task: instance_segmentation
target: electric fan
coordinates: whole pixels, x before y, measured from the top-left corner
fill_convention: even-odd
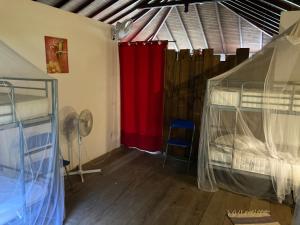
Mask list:
[[[71,169],[73,166],[73,152],[72,147],[73,141],[77,136],[77,129],[78,115],[72,107],[65,107],[60,111],[59,116],[59,117],[61,120],[59,124],[60,124],[60,135],[62,135],[64,139],[67,143],[68,156],[68,160],[69,160],[71,164]]]
[[[112,39],[115,40],[120,40],[126,37],[129,33],[131,29],[133,22],[133,20],[132,19],[128,19],[122,22],[116,22],[118,23],[114,26],[112,26]]]
[[[93,118],[92,113],[88,110],[83,110],[77,118],[77,124],[76,122],[77,128],[76,126],[77,133],[78,153],[78,170],[73,172],[68,173],[71,175],[80,175],[82,183],[84,182],[83,174],[94,173],[102,172],[101,171],[101,169],[88,170],[84,170],[82,169],[81,158],[81,147],[83,138],[89,135],[92,129],[93,125]]]

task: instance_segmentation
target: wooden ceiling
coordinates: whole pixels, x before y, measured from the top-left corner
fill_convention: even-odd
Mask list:
[[[278,34],[280,15],[283,11],[300,10],[300,2],[296,0],[292,1],[280,0],[217,0],[213,1],[203,0],[102,0],[35,0],[38,2],[64,10],[75,13],[103,22],[110,24],[115,24],[131,17],[134,22],[132,32],[122,41],[135,41],[166,40],[170,41],[169,47],[177,50],[182,49],[192,49],[214,48],[215,53],[226,54],[234,53],[236,48],[243,47],[249,47],[251,52],[255,52],[262,48],[270,40],[272,36]]]

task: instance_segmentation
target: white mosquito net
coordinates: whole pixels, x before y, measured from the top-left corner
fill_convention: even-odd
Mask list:
[[[300,178],[300,21],[291,27],[267,45],[259,52],[243,63],[229,71],[208,81],[201,128],[201,134],[199,148],[198,173],[198,187],[207,191],[215,191],[220,187],[235,192],[280,201],[278,202],[295,200],[296,206],[299,198]],[[294,224],[300,224],[296,207]]]
[[[59,155],[57,135],[57,92],[56,81],[30,63],[0,40],[0,158],[0,225],[8,224],[11,225],[58,225],[62,224],[64,213],[64,204],[63,175],[61,172],[61,161]]]

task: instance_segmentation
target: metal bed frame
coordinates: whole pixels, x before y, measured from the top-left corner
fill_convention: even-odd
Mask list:
[[[244,97],[254,97],[247,95],[246,90],[252,90],[246,86],[256,87],[256,91],[258,86],[264,87],[264,82],[254,82],[244,81],[246,82],[238,81],[224,81],[221,87],[225,87],[225,89],[232,86],[239,89],[239,101],[238,106],[230,106],[213,104],[210,102],[208,102],[209,111],[209,115],[211,115],[212,111],[216,112],[218,117],[217,126],[209,123],[208,126],[213,129],[217,127],[220,128],[220,112],[225,111],[231,112],[235,113],[233,127],[233,142],[231,146],[218,144],[220,146],[232,149],[231,150],[231,159],[232,161],[230,167],[228,166],[229,164],[224,162],[224,166],[220,165],[222,163],[215,164],[211,163],[214,167],[222,168],[220,167],[228,168],[237,172],[240,170],[233,168],[233,162],[235,150],[235,141],[237,133],[238,111],[249,112],[253,112],[262,113],[263,107],[259,108],[243,107],[244,103],[249,103],[260,104],[257,102],[243,101]],[[280,99],[288,99],[290,100],[288,104],[276,104],[272,103],[271,105],[288,106],[288,110],[266,109],[272,111],[276,111],[277,114],[300,115],[300,108],[299,111],[292,110],[294,106],[299,107],[299,104],[295,104],[294,100],[300,100],[300,82],[291,82],[287,83],[279,82],[273,82],[274,85],[276,85],[275,88],[281,85],[286,84],[290,87],[290,90],[287,90],[287,94],[289,94],[289,97],[284,97],[280,95]],[[209,145],[216,146],[216,145],[211,139],[209,134]],[[269,176],[257,173],[258,176],[268,177]],[[271,96],[267,96],[267,98],[279,98],[277,95],[277,97]],[[212,85],[220,83],[218,82],[212,81]],[[251,171],[245,173],[251,173],[253,176],[255,172],[249,172]],[[265,98],[262,94],[261,99]],[[263,105],[263,102],[260,103]]]
[[[20,179],[22,184],[22,208],[24,215],[24,223],[26,220],[26,211],[28,207],[26,203],[26,189],[25,191],[26,180],[25,157],[29,156],[38,152],[54,147],[58,146],[58,104],[58,95],[57,80],[53,79],[39,79],[5,78],[0,78],[0,87],[9,89],[9,95],[11,102],[11,113],[5,114],[0,114],[0,116],[12,116],[12,122],[5,124],[0,124],[0,131],[4,130],[18,127],[19,131],[19,146],[20,168],[18,172],[20,173]],[[16,100],[15,102],[16,89],[27,89],[31,90],[40,91],[49,99],[49,90],[51,93],[51,110],[48,115],[31,119],[23,120],[18,120],[16,114]],[[33,149],[29,151],[25,152],[25,144],[26,140],[24,138],[23,128],[34,127],[43,124],[51,122],[51,127],[50,142],[42,146],[38,146]],[[12,84],[13,81],[31,82],[35,82],[39,84],[44,84],[44,87],[40,87],[32,86],[34,87],[15,85]],[[0,167],[4,167],[7,169],[16,170],[13,168],[6,168],[8,167],[0,164]],[[57,158],[52,160],[59,160],[57,153]],[[59,150],[56,148],[55,151]]]
[[[210,124],[208,119],[208,127],[212,128],[217,127],[220,129],[220,112],[224,111],[231,112],[235,113],[234,117],[233,130],[233,142],[231,146],[226,145],[218,144],[219,146],[229,148],[231,151],[231,163],[225,162],[208,162],[215,172],[226,175],[226,171],[230,170],[234,174],[240,176],[244,176],[249,177],[250,181],[262,181],[266,183],[269,187],[273,187],[273,185],[269,175],[264,174],[253,171],[242,170],[237,168],[233,168],[233,163],[235,151],[235,141],[237,133],[237,129],[238,111],[247,112],[262,113],[263,110],[266,110],[263,107],[259,108],[243,107],[243,103],[253,103],[257,104],[257,102],[243,101],[244,97],[249,97],[245,92],[248,85],[257,90],[257,86],[261,85],[262,89],[259,90],[264,90],[264,82],[234,81],[228,81],[228,80],[222,83],[221,87],[228,88],[233,84],[233,87],[239,89],[239,102],[238,106],[229,106],[213,104],[210,102],[207,103],[208,111],[209,115],[211,115],[213,109],[217,114],[218,118],[217,126]],[[271,82],[274,84],[275,88],[281,85],[287,85],[291,88],[287,92],[289,95],[289,97],[280,96],[280,99],[290,99],[289,104],[277,104],[279,105],[288,106],[288,110],[268,109],[267,110],[273,111],[279,114],[296,115],[300,115],[300,104],[295,104],[295,100],[300,100],[300,82]],[[293,190],[286,198],[285,202],[295,208],[295,202]],[[209,133],[208,135],[209,145],[217,147],[213,139],[212,141]],[[269,194],[273,196],[269,198],[275,201],[277,198],[275,191]],[[207,88],[210,84],[215,85],[220,83],[217,81],[208,81]],[[298,107],[298,111],[293,110],[295,106]],[[269,98],[277,98],[279,97],[266,96]],[[245,192],[246,195],[253,195],[248,193]],[[262,94],[261,99],[265,98]],[[264,195],[260,197],[265,198]],[[251,91],[251,88],[247,89]]]

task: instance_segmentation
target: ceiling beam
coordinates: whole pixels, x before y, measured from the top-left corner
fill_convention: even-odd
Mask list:
[[[260,11],[264,10],[265,12],[269,12],[275,16],[277,16],[280,20],[280,15],[281,17],[280,12],[282,12],[277,10],[279,9],[275,9],[278,11],[277,12],[273,10],[272,10],[269,8],[263,6],[262,4],[256,3],[252,0],[245,0],[247,3],[260,8]]]
[[[154,31],[152,35],[151,35],[145,40],[147,41],[155,39],[155,38],[161,29],[161,28],[167,19],[172,9],[173,8],[168,8],[163,16],[159,22],[158,25]]]
[[[179,48],[177,44],[175,39],[174,38],[174,37],[169,28],[166,22],[163,24],[165,24],[167,32],[171,38],[174,43],[176,51],[178,52],[179,50]]]
[[[133,41],[138,35],[139,34],[149,26],[150,23],[151,25],[151,23],[156,17],[161,10],[162,9],[157,9],[155,13],[154,11],[154,14],[142,25],[144,26],[141,26],[139,30],[131,37],[129,41]]]
[[[174,1],[162,2],[156,2],[145,4],[141,4],[139,8],[141,9],[152,8],[150,9],[157,8],[167,7],[178,6],[186,6],[190,4],[204,3],[207,2],[220,2],[225,0],[178,0],[176,1],[172,0]]]
[[[70,10],[74,13],[78,13],[79,12],[85,8],[93,2],[95,1],[93,0],[87,0],[83,2],[82,3],[72,10]]]
[[[55,4],[54,7],[59,8],[66,4],[67,3],[71,1],[69,0],[61,0]]]
[[[150,11],[150,9],[147,9],[139,11],[136,15],[131,18],[133,21],[134,22],[140,19],[141,18]]]
[[[272,37],[273,33],[272,32],[268,30],[268,31],[263,30],[258,23],[257,24],[255,20],[254,22],[251,18],[246,17],[248,16],[242,15],[241,15],[226,5],[225,6],[224,2],[220,2],[222,3],[218,3],[220,4],[232,12],[237,16],[240,16],[249,23],[253,26],[265,33],[267,36]]]
[[[243,48],[244,45],[243,41],[242,26],[241,16],[238,16],[238,24],[239,34],[240,44],[240,48]]]
[[[231,1],[227,1],[222,3],[224,5],[225,5],[230,8],[234,11],[235,11],[240,15],[245,18],[249,19],[249,18],[253,21],[263,27],[261,28],[267,30],[272,31],[272,33],[278,34],[279,32],[279,25],[277,26],[268,22],[261,18],[257,17],[256,17],[250,13],[245,11],[246,10],[241,9],[238,7],[232,4]]]
[[[264,4],[272,7],[275,8],[280,11],[288,11],[286,9],[281,7],[274,3],[276,2],[274,1],[271,2],[263,0],[258,0],[258,2],[260,2]]]
[[[202,35],[203,40],[204,42],[205,48],[209,48],[208,42],[207,39],[203,26],[202,19],[201,19],[199,10],[196,4],[194,6],[196,13],[197,18],[200,28]]]
[[[215,10],[217,22],[219,30],[221,41],[222,48],[223,54],[226,54],[227,52],[226,50],[224,36],[223,31],[221,23],[219,10],[219,6],[217,2],[213,3],[215,4]]]
[[[279,25],[280,21],[280,17],[273,17],[273,14],[269,14],[265,13],[261,10],[258,10],[250,5],[244,2],[244,1],[239,0],[237,1],[230,1],[234,4],[239,5],[239,7],[243,8],[258,16],[263,17],[265,19],[269,20],[269,21],[274,23],[278,25]]]
[[[135,3],[137,3],[137,1],[136,0],[132,0],[130,1],[129,1],[125,4],[121,5],[120,7],[116,9],[111,11],[111,12],[99,19],[102,22],[104,22],[115,15],[129,7]]]
[[[248,13],[259,20],[264,21],[266,21],[263,23],[270,24],[268,25],[275,27],[273,28],[278,28],[279,26],[279,20],[274,20],[269,18],[265,16],[264,17],[262,13],[258,13],[255,11],[246,6],[242,5],[240,2],[234,1],[228,1],[228,2],[236,7],[240,10]]]
[[[297,8],[300,9],[300,2],[296,3],[293,2],[288,0],[281,0],[282,2],[286,2],[288,4],[292,5],[292,6]]]
[[[88,16],[86,17],[92,18],[100,13],[114,4],[119,0],[111,0],[107,2],[103,5],[94,11],[92,12],[85,16]]]
[[[288,11],[295,10],[299,10],[299,7],[294,7],[296,6],[288,3],[286,2],[288,1],[276,0],[258,0],[258,1],[270,6],[276,8],[281,11]]]
[[[262,28],[264,26],[251,18],[238,12],[238,13],[231,9],[232,11],[236,13],[237,16],[241,16],[243,19],[256,28],[262,31],[267,35],[270,37],[273,37],[274,34],[278,34],[272,30],[270,30],[267,28],[266,27]],[[228,8],[230,9],[229,6]]]
[[[234,1],[228,1],[223,3],[228,4],[232,7],[247,15],[251,17],[255,20],[257,20],[264,24],[269,28],[271,28],[271,27],[275,30],[279,30],[279,23],[273,23],[269,21],[265,20],[267,19],[258,15],[255,16],[253,13],[254,12],[248,11],[246,8],[246,10],[238,5],[234,4]]]
[[[134,22],[139,19],[143,17],[144,15],[148,13],[150,9],[142,9],[144,10],[140,10],[139,13],[138,13],[133,17],[131,18]],[[153,2],[160,2],[160,0],[156,0]],[[147,0],[146,3],[147,3],[151,0]]]
[[[137,10],[139,5],[143,3],[146,3],[150,0],[143,0],[141,1],[133,7],[110,21],[108,21],[109,24],[113,24],[118,21],[120,20],[134,11]],[[142,11],[138,13],[137,16],[140,13],[141,16],[145,15],[149,10],[150,9],[145,9],[142,13]],[[134,21],[138,19],[141,17],[136,18],[132,18],[133,20]],[[135,2],[137,2],[136,0]]]
[[[184,23],[181,15],[180,12],[179,12],[177,7],[175,5],[174,9],[179,19],[179,21],[183,29],[185,35],[188,42],[188,44],[191,50],[193,50],[194,49],[190,38],[188,32]]]

